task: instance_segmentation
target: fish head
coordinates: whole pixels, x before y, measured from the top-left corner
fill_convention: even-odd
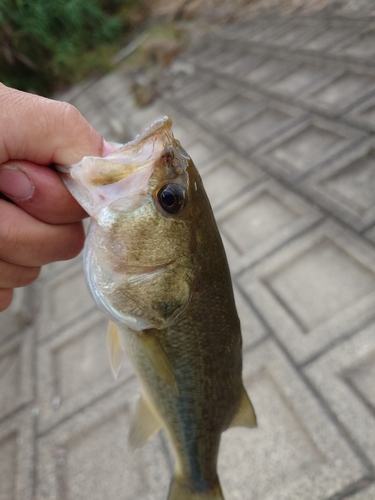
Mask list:
[[[90,289],[98,305],[117,323],[124,323],[132,329],[139,331],[149,328],[162,329],[172,325],[189,303],[199,270],[196,257],[197,241],[196,225],[205,210],[211,210],[198,173],[190,157],[174,137],[171,128],[172,122],[167,116],[154,123],[133,141],[119,148],[105,158],[86,157],[80,162],[70,167],[59,167],[63,179],[72,194],[92,218],[85,245],[84,264],[86,278]]]

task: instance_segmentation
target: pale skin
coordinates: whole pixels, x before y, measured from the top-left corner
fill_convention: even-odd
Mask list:
[[[29,285],[37,278],[43,265],[55,261],[70,259],[77,255],[82,248],[84,240],[82,221],[86,214],[65,187],[58,174],[48,166],[54,163],[70,165],[79,161],[84,155],[105,156],[112,149],[72,105],[17,91],[0,84],[0,193],[8,198],[0,197],[0,312],[5,310],[11,304],[14,288]]]

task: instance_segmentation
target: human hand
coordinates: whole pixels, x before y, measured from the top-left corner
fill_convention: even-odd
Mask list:
[[[0,83],[0,190],[9,200],[0,197],[0,313],[10,305],[14,288],[30,284],[38,277],[41,266],[54,261],[70,259],[77,255],[83,247],[84,235],[81,220],[87,215],[72,197],[55,171],[47,167],[52,163],[56,163],[69,165],[79,161],[85,155],[104,156],[110,152],[110,147],[74,107],[66,103],[54,101],[8,88]]]

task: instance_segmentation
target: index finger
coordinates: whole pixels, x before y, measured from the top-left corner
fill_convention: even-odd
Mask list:
[[[105,153],[105,144],[100,134],[94,130],[76,108],[67,103],[52,100],[12,89],[0,84],[0,105],[1,109],[0,132],[0,164],[13,160],[28,160],[37,164],[46,165],[53,163],[68,165],[78,162],[86,155],[101,156]]]

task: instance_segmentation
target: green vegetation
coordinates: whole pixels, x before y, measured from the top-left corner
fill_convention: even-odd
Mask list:
[[[77,82],[93,72],[107,70],[110,66],[110,58],[122,45],[136,23],[146,15],[145,4],[140,0],[0,0],[0,80],[5,84],[19,89],[47,95],[70,84]]]

